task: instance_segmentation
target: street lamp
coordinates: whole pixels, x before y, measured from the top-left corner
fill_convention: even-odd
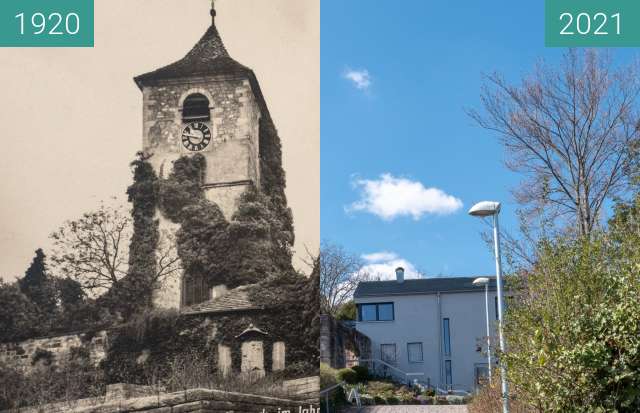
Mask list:
[[[485,303],[486,323],[487,345],[487,352],[488,370],[489,380],[492,384],[492,371],[491,348],[491,339],[490,326],[489,313],[488,294],[489,278],[485,277],[478,277],[473,282],[474,285],[484,285],[485,289]]]
[[[499,233],[499,222],[498,217],[501,207],[500,202],[484,201],[476,204],[468,211],[469,215],[482,218],[490,216],[493,216],[494,247],[496,268],[497,294],[498,305],[499,333],[499,343],[501,352],[505,353],[505,345],[503,331],[503,297],[502,284],[501,261]],[[500,364],[501,378],[501,386],[503,402],[503,413],[509,413],[508,392],[508,388],[505,365],[501,360]]]

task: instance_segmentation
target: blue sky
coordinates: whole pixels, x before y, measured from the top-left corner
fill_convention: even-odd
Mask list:
[[[464,108],[479,108],[482,74],[499,71],[514,83],[531,71],[536,61],[558,62],[563,50],[544,47],[543,1],[519,2],[500,0],[490,2],[411,0],[388,2],[364,0],[323,0],[321,22],[322,41],[321,50],[321,233],[323,239],[342,245],[349,251],[364,256],[372,271],[388,273],[397,264],[416,269],[429,276],[493,274],[495,270],[491,253],[479,235],[488,226],[465,213],[476,201],[497,200],[503,203],[502,226],[516,229],[515,204],[510,191],[522,178],[504,167],[504,152],[494,135],[477,127],[465,113]],[[627,61],[637,51],[628,49],[613,52],[616,61]]]

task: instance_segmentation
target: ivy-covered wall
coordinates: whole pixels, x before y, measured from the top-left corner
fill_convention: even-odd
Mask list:
[[[280,139],[270,119],[265,118],[259,124],[260,160],[260,184],[248,186],[239,199],[235,213],[228,220],[217,204],[207,199],[203,187],[206,178],[207,160],[202,154],[183,156],[174,161],[172,170],[167,177],[157,177],[148,156],[141,153],[134,163],[134,183],[128,190],[136,225],[131,247],[133,259],[127,282],[132,289],[148,287],[150,260],[158,243],[158,222],[154,218],[158,212],[178,226],[175,240],[186,284],[191,280],[202,281],[209,288],[223,284],[229,289],[250,284],[250,302],[266,310],[218,315],[204,314],[185,316],[147,311],[150,303],[142,291],[141,309],[132,312],[128,323],[113,331],[110,348],[104,367],[110,382],[148,383],[150,372],[160,373],[176,359],[187,354],[205,360],[212,373],[217,373],[217,353],[219,343],[231,349],[233,371],[240,371],[242,342],[252,337],[239,335],[251,324],[268,334],[253,338],[263,341],[265,369],[271,371],[273,343],[281,341],[286,345],[286,370],[280,374],[288,378],[316,374],[319,362],[318,281],[316,276],[308,278],[296,272],[291,263],[294,238],[292,213],[287,205]],[[133,297],[137,293],[129,292],[128,296]]]

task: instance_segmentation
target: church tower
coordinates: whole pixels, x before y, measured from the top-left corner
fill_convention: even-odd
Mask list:
[[[266,108],[254,72],[230,57],[215,25],[216,11],[211,9],[212,24],[191,51],[179,61],[135,78],[136,83],[143,93],[143,151],[154,154],[150,160],[159,177],[166,177],[171,169],[172,162],[184,155],[202,153],[208,162],[204,185],[207,198],[219,205],[228,220],[235,210],[237,200],[249,184],[260,185],[260,170],[259,125]]]
[[[261,181],[261,172],[268,168],[281,170],[280,143],[254,72],[231,58],[224,45],[215,24],[216,10],[212,7],[212,24],[194,47],[180,60],[151,72],[135,77],[135,82],[143,93],[143,152],[153,155],[149,160],[159,178],[166,178],[171,171],[173,162],[181,157],[200,153],[206,158],[206,170],[203,186],[206,198],[219,206],[227,219],[231,219],[237,208],[239,198],[251,184],[260,189],[266,184]],[[211,297],[211,286],[203,285],[195,286],[181,276],[173,280],[168,280],[154,299],[154,304],[160,307],[180,308],[194,303],[193,299],[185,299],[185,289],[198,290],[197,296],[203,300]],[[177,231],[176,225],[159,215],[161,230]],[[262,158],[271,158],[263,165]]]

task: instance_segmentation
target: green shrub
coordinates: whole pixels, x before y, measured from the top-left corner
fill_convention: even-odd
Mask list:
[[[386,400],[388,404],[392,405],[396,405],[400,403],[400,399],[394,396],[391,396],[386,399]]]
[[[421,393],[425,396],[430,397],[434,397],[435,395],[435,391],[436,390],[428,388],[430,389],[426,389]]]
[[[320,363],[320,373],[321,389],[325,389],[334,385],[337,384],[337,380],[336,376],[338,371],[334,369],[328,365],[324,363]]]
[[[360,382],[364,382],[368,381],[370,377],[369,375],[369,371],[367,366],[361,366],[357,365],[359,366],[354,366],[350,368],[357,374],[357,381]]]
[[[461,396],[449,395],[450,396],[446,396],[446,399],[449,405],[461,405],[466,403],[467,401],[466,397]]]
[[[415,402],[415,397],[414,393],[405,387],[403,386],[402,388],[397,391],[396,390],[395,396],[404,404],[411,404]]]
[[[42,405],[55,402],[66,402],[84,398],[103,396],[106,389],[106,385],[102,371],[91,366],[84,366],[72,360],[57,367],[44,365],[30,373],[24,373],[15,369],[0,365],[0,410]]]
[[[361,404],[364,405],[374,405],[375,403],[374,397],[368,394],[361,394],[360,396]]]
[[[346,368],[338,370],[336,377],[339,382],[343,381],[349,384],[354,384],[358,382],[358,374],[353,370],[349,368]]]
[[[390,391],[392,392],[395,388],[395,384],[388,382],[376,381],[372,381],[367,384],[367,391],[372,394],[377,394]]]
[[[374,403],[377,405],[381,405],[386,404],[386,400],[383,398],[377,395],[375,395],[374,398]]]

